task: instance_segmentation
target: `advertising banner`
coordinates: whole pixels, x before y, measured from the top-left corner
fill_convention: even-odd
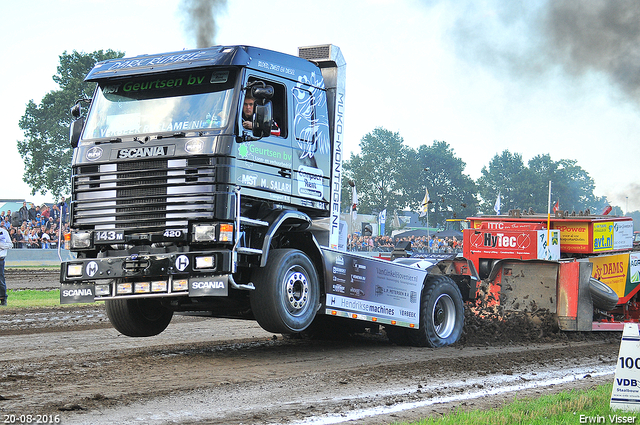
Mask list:
[[[561,239],[561,244],[565,252],[590,252],[589,229],[589,224],[585,222],[572,222],[566,223],[554,223],[552,227],[560,231]]]
[[[614,240],[613,249],[617,250],[622,249],[631,249],[633,246],[633,221],[630,220],[628,221],[615,222],[613,226],[614,228]]]
[[[621,298],[623,298],[625,294],[625,288],[627,280],[627,272],[629,268],[629,253],[624,254],[612,255],[607,255],[595,257],[590,257],[589,260],[593,265],[592,272],[592,276],[609,286]]]
[[[614,229],[613,222],[604,222],[600,223],[593,223],[593,251],[596,252],[607,251],[613,249],[613,227]]]
[[[421,290],[428,271],[384,260],[358,256],[347,253],[324,249],[325,263],[326,314],[329,314],[388,324],[418,328]]]

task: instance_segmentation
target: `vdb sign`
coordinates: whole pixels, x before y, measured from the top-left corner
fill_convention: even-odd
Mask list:
[[[640,411],[640,329],[638,323],[627,323],[624,328],[616,370],[610,403],[611,409],[618,409],[628,411]]]

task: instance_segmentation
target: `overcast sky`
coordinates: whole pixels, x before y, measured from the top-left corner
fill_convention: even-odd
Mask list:
[[[597,194],[626,210],[627,196],[629,210],[640,210],[640,150],[638,139],[640,132],[640,3],[635,0],[599,1],[556,0],[552,1],[471,0],[429,1],[407,0],[317,0],[219,1],[212,44],[248,44],[297,55],[297,46],[333,43],[341,48],[347,64],[345,139],[347,151],[357,152],[360,139],[379,125],[397,133],[412,147],[444,139],[467,165],[466,172],[475,180],[492,157],[506,149],[521,154],[525,162],[539,154],[549,154],[553,160],[573,159],[595,179]],[[1,45],[0,88],[4,142],[2,198],[24,198],[38,202],[53,200],[48,196],[30,196],[30,189],[22,180],[24,167],[15,143],[24,137],[17,124],[30,98],[39,103],[45,93],[58,88],[52,80],[62,51],[122,50],[129,56],[195,48],[197,43],[193,25],[188,23],[187,0],[71,0],[63,1],[37,0],[5,3]]]

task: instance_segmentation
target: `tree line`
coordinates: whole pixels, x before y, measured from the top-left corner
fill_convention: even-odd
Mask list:
[[[480,177],[475,181],[464,172],[466,163],[456,155],[449,143],[437,140],[414,149],[406,145],[399,133],[382,128],[376,128],[362,138],[359,145],[360,153],[351,155],[344,163],[344,172],[342,186],[342,207],[344,212],[351,208],[352,190],[349,182],[355,183],[358,199],[357,211],[366,214],[376,214],[385,209],[388,215],[405,210],[418,211],[423,201],[427,189],[429,194],[429,225],[436,227],[449,218],[462,218],[479,214],[495,214],[494,207],[499,195],[502,213],[515,209],[546,213],[548,208],[548,182],[552,180],[552,204],[559,200],[559,209],[577,213],[589,210],[592,214],[601,212],[608,204],[607,198],[594,196],[594,182],[587,172],[579,166],[575,160],[563,159],[554,162],[548,153],[537,155],[525,164],[520,154],[506,150],[494,156],[488,164],[482,168]],[[622,214],[619,208],[614,213]]]
[[[347,212],[351,205],[351,182],[355,183],[358,194],[358,210],[362,213],[375,214],[386,209],[389,214],[404,210],[417,211],[428,188],[430,198],[429,209],[429,225],[443,224],[445,219],[456,217],[461,218],[483,213],[492,213],[496,198],[500,193],[502,210],[531,208],[537,212],[547,212],[548,181],[553,181],[553,200],[559,200],[562,210],[600,212],[608,203],[606,197],[597,197],[593,194],[594,180],[573,160],[563,159],[555,162],[548,154],[541,154],[524,163],[521,155],[507,150],[495,155],[475,181],[465,173],[466,164],[445,141],[434,141],[414,149],[406,145],[400,134],[379,127],[362,137],[359,145],[361,153],[351,155],[344,163],[344,176],[342,184],[342,209]],[[91,53],[63,52],[53,80],[61,87],[46,94],[39,104],[30,99],[19,124],[25,135],[24,139],[16,142],[24,163],[23,180],[31,187],[32,193],[51,194],[56,197],[70,193],[70,169],[72,150],[68,142],[69,126],[72,119],[68,110],[78,99],[91,98],[96,84],[84,82],[84,78],[96,62],[125,56],[123,52],[102,50]]]

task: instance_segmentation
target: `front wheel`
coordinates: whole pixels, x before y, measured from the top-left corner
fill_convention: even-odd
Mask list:
[[[314,265],[304,252],[293,249],[277,249],[270,252],[267,266],[262,270],[257,271],[254,281],[256,289],[251,292],[250,298],[253,314],[260,326],[267,331],[275,333],[294,333],[303,331],[312,323],[318,308],[320,296],[319,279]]]
[[[105,300],[105,306],[107,315],[114,328],[126,336],[137,337],[145,337],[158,335],[166,329],[172,318],[173,312],[162,305],[159,299],[117,299],[113,300]]]

